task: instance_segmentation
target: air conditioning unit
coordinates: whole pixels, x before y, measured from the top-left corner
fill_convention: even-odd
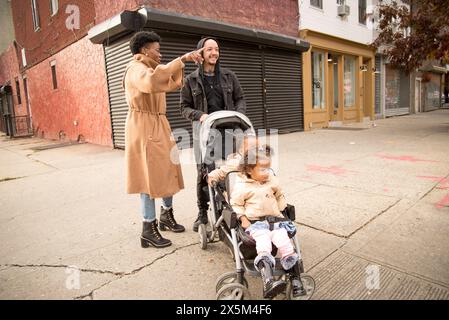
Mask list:
[[[350,13],[350,7],[347,5],[340,5],[336,8],[338,9],[338,15],[341,17],[348,16]]]

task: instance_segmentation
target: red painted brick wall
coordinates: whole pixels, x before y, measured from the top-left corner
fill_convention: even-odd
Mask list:
[[[45,59],[86,35],[88,30],[94,25],[95,11],[93,0],[59,0],[59,9],[56,15],[51,16],[49,0],[37,0],[40,22],[40,30],[35,32],[33,24],[31,0],[13,0],[11,4],[15,33],[16,39],[19,44],[21,50],[23,46],[26,50],[27,63],[29,67]],[[70,15],[66,10],[68,5],[75,5],[79,8],[80,16],[80,29],[69,30],[66,26],[66,21]]]
[[[131,0],[125,1],[105,0],[103,1],[95,1],[95,6],[96,16],[95,23],[97,24],[125,10],[134,10],[142,6],[146,6],[161,10],[174,12],[192,16],[197,16],[239,25],[246,27],[260,29],[274,32],[295,37],[298,35],[299,13],[297,0],[192,0]]]
[[[23,116],[28,114],[27,110],[24,90],[23,83],[19,68],[17,55],[16,50],[13,44],[10,44],[8,48],[0,55],[0,85],[5,85],[8,81],[12,88],[13,93],[14,112],[16,116]],[[21,100],[21,104],[18,104],[18,97],[16,87],[16,78],[18,79],[20,88]]]
[[[96,144],[112,146],[111,129],[108,95],[103,51],[102,46],[93,44],[85,37],[51,57],[45,60],[27,71],[34,129],[37,136],[53,139],[60,139],[60,132],[64,132],[66,140],[74,141],[78,139],[79,135],[83,136],[85,141]],[[52,76],[50,64],[52,60],[56,60],[56,69],[58,88],[54,91],[52,81]],[[78,125],[73,124],[76,120]]]

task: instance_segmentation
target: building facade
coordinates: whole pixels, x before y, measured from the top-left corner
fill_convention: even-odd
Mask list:
[[[127,108],[124,91],[121,84],[126,65],[132,58],[129,48],[129,40],[134,32],[140,30],[153,30],[162,36],[161,49],[163,64],[189,51],[196,49],[197,42],[204,36],[214,36],[220,44],[220,64],[233,70],[238,77],[243,89],[247,106],[247,114],[256,129],[266,128],[289,132],[303,129],[302,64],[300,54],[308,49],[308,43],[297,39],[297,30],[298,2],[293,0],[271,1],[206,1],[194,0],[184,2],[170,1],[132,1],[125,3],[117,3],[113,1],[96,2],[96,8],[106,20],[98,24],[89,31],[89,37],[93,43],[104,48],[114,146],[118,148],[124,148],[124,131]],[[167,93],[167,116],[174,132],[188,133],[191,129],[191,123],[180,115],[179,92]],[[185,74],[192,72],[196,67],[192,64],[187,64]],[[189,141],[185,141],[184,147],[190,146]]]
[[[104,75],[104,63],[101,50],[92,45],[86,38],[87,32],[95,23],[95,11],[94,2],[89,0],[70,1],[66,0],[17,0],[10,3],[15,34],[13,44],[0,55],[1,69],[5,71],[4,81],[12,83],[13,110],[22,110],[25,117],[21,122],[22,126],[26,124],[28,133],[51,139],[79,140],[111,146],[111,131],[108,116],[108,105],[106,79]]]
[[[375,87],[376,96],[375,101],[375,112],[376,118],[383,118],[408,114],[415,113],[415,109],[413,95],[413,81],[414,73],[408,73],[404,70],[391,64],[388,60],[386,56],[382,54],[383,47],[376,52],[376,64]],[[378,23],[379,15],[377,6],[382,3],[386,4],[386,1],[373,0],[373,41],[379,36]],[[401,1],[397,2],[409,8],[410,6]]]
[[[443,103],[445,80],[448,70],[447,66],[442,65],[437,61],[424,61],[421,67],[408,73],[402,69],[389,63],[388,59],[381,53],[384,48],[380,48],[376,55],[376,91],[376,104],[375,108],[376,118],[383,118],[393,116],[410,114],[435,110],[442,107]],[[375,9],[375,19],[373,31],[373,41],[377,38],[378,34],[377,25],[378,13]],[[401,5],[405,6],[410,10],[414,10],[419,3],[414,1],[415,7],[410,9],[410,5],[403,1],[396,1]],[[382,2],[378,0],[372,1],[376,6]],[[411,30],[404,30],[404,36],[408,35]],[[384,0],[384,4],[388,2]]]
[[[305,110],[304,123],[306,130],[325,127],[335,123],[360,122],[365,119],[373,119],[375,114],[375,53],[370,46],[373,36],[373,24],[370,18],[374,9],[372,1],[360,1],[356,0],[336,1],[308,0],[301,2],[299,27],[300,31],[300,37],[310,43],[311,49],[303,55],[304,106]]]
[[[298,4],[297,0],[237,1],[214,1],[190,0],[181,2],[173,0],[134,1],[49,0],[18,0],[10,2],[16,41],[0,55],[2,70],[11,69],[1,84],[8,82],[12,98],[21,97],[20,101],[13,101],[13,106],[27,105],[29,110],[27,114],[33,133],[38,136],[53,139],[80,140],[103,145],[123,147],[124,126],[127,109],[123,91],[119,83],[126,64],[131,58],[128,46],[130,36],[137,30],[154,30],[160,33],[163,39],[163,63],[195,47],[198,40],[205,35],[218,37],[222,51],[222,65],[229,67],[238,75],[243,87],[248,106],[248,115],[257,128],[272,128],[286,131],[303,130],[302,64],[301,52],[308,49],[307,43],[298,39]],[[168,117],[174,128],[190,129],[190,124],[179,115],[179,92],[168,96]],[[193,71],[193,66],[188,66],[186,73]],[[16,78],[18,85],[17,93],[15,87]]]
[[[29,117],[29,108],[26,83],[22,78],[19,69],[17,43],[14,41],[15,37],[11,6],[9,1],[2,1],[0,4],[0,94],[0,131],[4,132],[9,136],[21,136],[30,134]]]

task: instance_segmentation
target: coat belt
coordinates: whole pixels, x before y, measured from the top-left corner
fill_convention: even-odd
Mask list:
[[[137,109],[133,108],[131,108],[132,111],[137,112],[145,113],[155,115],[166,115],[166,113],[154,112],[146,110]]]

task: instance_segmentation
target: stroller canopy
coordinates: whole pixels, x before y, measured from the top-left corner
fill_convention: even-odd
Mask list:
[[[236,136],[245,134],[246,135],[251,135],[255,136],[255,131],[251,122],[244,114],[234,111],[217,111],[210,114],[202,124],[200,131],[199,140],[201,155],[201,159],[205,164],[207,160],[211,160],[211,152],[217,142],[217,134],[222,138],[219,143],[223,143],[227,139],[232,137],[234,143]]]

